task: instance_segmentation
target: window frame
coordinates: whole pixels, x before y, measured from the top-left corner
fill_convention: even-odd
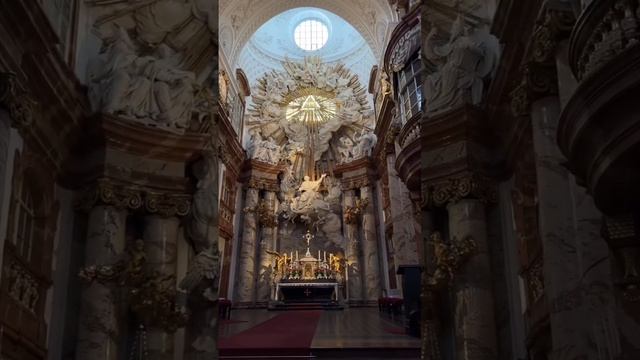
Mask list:
[[[302,50],[309,52],[317,51],[323,48],[328,43],[329,37],[329,28],[327,24],[320,19],[311,17],[313,18],[305,18],[296,25],[293,32],[293,39],[296,46]],[[301,28],[305,26],[307,28]]]

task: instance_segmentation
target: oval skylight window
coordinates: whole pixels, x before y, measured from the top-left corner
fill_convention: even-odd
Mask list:
[[[314,51],[323,47],[328,42],[328,29],[326,25],[320,21],[315,19],[308,19],[301,22],[294,30],[294,38],[297,46],[306,51]]]

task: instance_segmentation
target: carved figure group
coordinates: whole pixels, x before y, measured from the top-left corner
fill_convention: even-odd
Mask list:
[[[19,303],[31,312],[34,313],[39,299],[39,295],[38,284],[35,278],[29,274],[16,263],[13,263],[8,269],[7,273],[8,275],[8,288],[10,297]]]
[[[463,17],[458,17],[452,26],[448,42],[441,44],[438,40],[438,28],[433,25],[425,40],[423,46],[424,55],[427,61],[435,70],[427,75],[425,83],[425,94],[426,112],[431,114],[448,110],[464,104],[478,105],[482,99],[484,88],[484,80],[491,76],[497,65],[499,50],[498,40],[485,29],[474,29],[472,33],[467,32]]]
[[[180,128],[187,128],[194,104],[195,85],[195,74],[179,69],[179,59],[167,45],[159,44],[151,56],[141,56],[138,48],[123,28],[118,28],[115,37],[100,56],[92,62],[88,76],[92,101],[96,110],[138,120],[150,125]]]
[[[280,161],[281,153],[281,148],[271,136],[265,141],[258,132],[251,135],[248,146],[248,154],[250,158],[260,161],[272,164],[276,164]]]

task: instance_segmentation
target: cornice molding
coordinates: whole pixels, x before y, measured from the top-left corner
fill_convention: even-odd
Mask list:
[[[186,215],[190,212],[191,204],[192,194],[178,193],[162,193],[146,187],[133,184],[117,183],[107,178],[102,178],[97,181],[80,192],[75,204],[77,209],[84,211],[89,211],[96,206],[103,205],[113,206],[120,209],[137,210],[141,210],[149,214],[155,214],[168,217],[173,216],[177,216],[181,217]]]

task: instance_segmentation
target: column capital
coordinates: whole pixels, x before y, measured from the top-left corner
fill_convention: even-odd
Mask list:
[[[342,180],[341,185],[344,190],[354,190],[369,187],[373,181],[369,174],[363,174],[361,175]]]
[[[32,98],[30,94],[20,86],[16,78],[16,74],[12,72],[0,72],[0,106],[4,107],[8,110],[12,120],[11,125],[20,131],[27,129],[33,124],[37,104]]]
[[[511,93],[511,110],[514,116],[525,116],[529,114],[531,103],[537,99],[546,96],[558,94],[557,73],[555,60],[558,44],[569,36],[576,20],[574,12],[570,5],[559,2],[547,2],[539,14],[527,49],[524,58],[524,62],[521,67],[521,80]]]
[[[164,193],[153,190],[134,184],[118,184],[107,178],[97,179],[95,183],[85,188],[81,193],[75,204],[77,209],[87,211],[98,205],[107,205],[122,209],[134,210],[138,210],[142,209],[150,214],[156,214],[167,217],[176,216],[184,216],[188,214],[191,208],[192,194],[176,193]]]
[[[275,192],[279,192],[279,185],[277,180],[268,179],[264,178],[252,177],[245,182],[245,188],[250,188],[260,190],[265,190]]]
[[[477,174],[466,174],[462,176],[448,178],[432,183],[423,183],[422,188],[421,205],[429,207],[430,206],[439,207],[444,206],[450,203],[455,203],[463,199],[468,198],[476,199],[485,203],[495,203],[497,200],[497,191],[495,183],[490,179],[484,176]]]

